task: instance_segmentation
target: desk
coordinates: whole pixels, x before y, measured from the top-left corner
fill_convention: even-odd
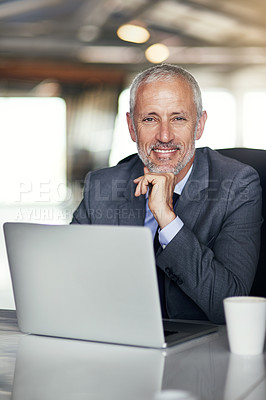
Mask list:
[[[18,331],[15,312],[1,310],[0,316],[0,400],[85,400],[152,400],[157,391],[171,389],[176,389],[189,391],[200,400],[266,400],[265,354],[258,356],[241,357],[229,353],[225,326],[221,326],[217,333],[193,340],[166,351],[65,339],[60,339],[23,334]]]

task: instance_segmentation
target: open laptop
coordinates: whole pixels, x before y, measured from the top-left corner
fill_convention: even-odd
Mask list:
[[[206,323],[167,320],[167,335],[164,334],[161,312],[151,231],[144,227],[85,225],[44,225],[28,223],[4,223],[4,231],[19,326],[21,332],[50,336],[156,348],[162,348],[217,331],[217,326]]]

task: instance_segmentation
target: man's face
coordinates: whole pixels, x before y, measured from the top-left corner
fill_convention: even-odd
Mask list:
[[[197,125],[197,114],[196,107],[194,103],[193,92],[189,84],[181,78],[174,78],[167,81],[156,81],[146,84],[142,84],[137,91],[136,103],[134,116],[135,130],[129,115],[127,115],[129,128],[132,140],[136,141],[140,158],[150,171],[159,173],[172,172],[177,175],[185,168],[182,175],[187,172],[193,162],[195,150],[195,140],[201,136],[206,118],[204,120],[203,127],[201,119]]]

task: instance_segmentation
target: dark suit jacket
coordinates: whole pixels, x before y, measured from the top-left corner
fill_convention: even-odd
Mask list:
[[[223,300],[227,296],[248,295],[254,278],[259,253],[261,218],[261,189],[257,172],[250,167],[228,158],[208,148],[197,149],[192,172],[178,201],[175,211],[185,224],[163,251],[156,255],[156,265],[165,272],[165,287],[167,312],[170,318],[195,319],[208,319],[217,323],[224,323]],[[134,195],[136,185],[132,182],[134,178],[143,175],[143,165],[138,156],[134,156],[114,167],[91,172],[86,177],[83,200],[74,214],[72,223],[87,224],[143,225],[145,216],[145,195],[137,198]]]

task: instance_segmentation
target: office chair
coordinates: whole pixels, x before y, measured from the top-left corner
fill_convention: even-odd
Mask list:
[[[264,221],[262,226],[261,235],[261,246],[258,267],[250,294],[254,296],[261,296],[266,297],[266,150],[253,149],[247,148],[230,148],[226,149],[222,149],[216,150],[225,156],[235,159],[251,166],[256,169],[260,177],[261,184],[262,188],[262,214]]]

